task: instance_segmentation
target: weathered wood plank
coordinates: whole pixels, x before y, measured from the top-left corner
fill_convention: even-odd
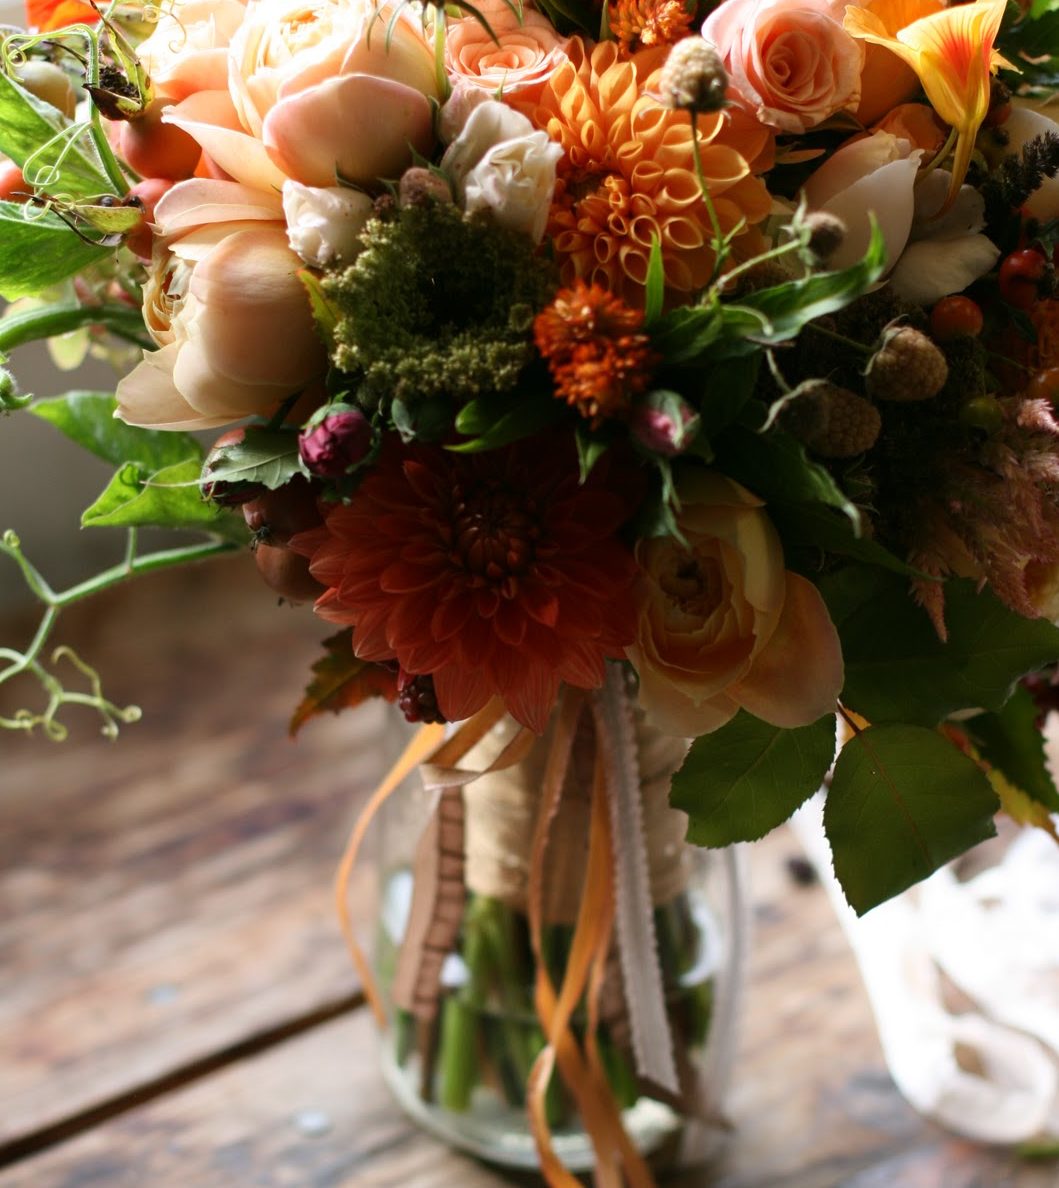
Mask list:
[[[327,628],[304,609],[280,608],[246,560],[147,579],[63,620],[58,634],[103,670],[106,690],[116,701],[141,703],[145,718],[110,745],[87,714],[80,714],[70,741],[62,745],[0,734],[0,970],[0,1142],[12,1143],[265,1032],[349,998],[356,986],[330,907],[329,879],[359,799],[381,766],[375,743],[381,719],[373,709],[308,725],[296,744],[286,738],[286,721]]]

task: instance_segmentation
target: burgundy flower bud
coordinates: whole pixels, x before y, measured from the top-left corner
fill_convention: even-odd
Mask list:
[[[634,408],[629,419],[629,427],[634,436],[646,450],[666,456],[673,456],[683,452],[692,441],[698,430],[699,418],[694,409],[675,392],[652,392],[645,401]]]
[[[311,474],[324,478],[336,479],[344,476],[368,455],[372,442],[372,430],[369,422],[359,410],[348,408],[333,408],[314,423],[310,422],[302,432],[299,439],[299,452],[302,460]]]

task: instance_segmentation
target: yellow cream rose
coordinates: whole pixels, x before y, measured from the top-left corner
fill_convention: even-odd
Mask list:
[[[640,702],[652,723],[668,733],[693,737],[721,728],[742,708],[775,725],[788,728],[806,725],[834,710],[844,680],[839,640],[820,593],[810,581],[785,569],[781,542],[759,499],[726,476],[700,469],[686,471],[677,487],[682,509],[677,522],[688,544],[671,537],[644,538],[636,547],[641,573],[638,594],[638,639],[627,653],[640,678]]]

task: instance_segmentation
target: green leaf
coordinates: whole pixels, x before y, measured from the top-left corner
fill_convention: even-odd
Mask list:
[[[652,244],[648,264],[645,286],[644,325],[649,330],[660,316],[663,310],[665,281],[664,272],[664,264],[659,236],[655,234],[652,239]]]
[[[114,417],[116,401],[112,395],[99,392],[76,390],[58,397],[37,401],[30,410],[33,414],[50,423],[78,445],[106,461],[119,466],[128,462],[140,463],[145,471],[152,472],[194,457],[202,458],[202,448],[190,434],[146,429],[128,425]]]
[[[1027,688],[1020,686],[997,712],[979,715],[961,724],[983,759],[1003,774],[1010,783],[1053,812],[1059,812],[1059,794],[1047,766],[1042,735],[1037,725],[1038,708]]]
[[[18,204],[0,200],[0,297],[10,301],[26,296],[33,296],[110,254],[109,250],[87,243],[55,215],[37,213],[27,218],[27,209]]]
[[[82,525],[88,527],[132,527],[153,526],[210,532],[237,540],[246,540],[247,532],[243,519],[203,499],[197,486],[201,465],[197,456],[149,474],[137,463],[129,463],[118,471],[98,499],[82,514]]]
[[[564,411],[564,406],[556,399],[540,400],[527,399],[510,406],[510,400],[508,411],[479,432],[469,441],[447,446],[451,451],[459,453],[473,453],[494,449],[537,433],[558,420]],[[459,430],[459,417],[456,424]]]
[[[995,834],[993,816],[999,808],[999,800],[978,765],[935,731],[914,725],[894,724],[870,726],[845,745],[837,761],[825,803],[824,826],[831,846],[835,872],[852,907],[860,915],[911,886],[969,848]]]
[[[989,590],[979,592],[970,580],[950,580],[944,584],[948,642],[940,641],[925,611],[913,602],[906,579],[882,569],[852,565],[821,580],[820,588],[841,639],[846,677],[842,698],[845,705],[873,722],[912,722],[931,727],[953,712],[973,708],[997,711],[1006,703],[1018,678],[1059,657],[1059,628],[1044,619],[1029,620],[1007,609]]]
[[[841,490],[826,469],[808,458],[802,444],[788,434],[777,430],[759,434],[740,426],[732,426],[717,445],[718,467],[764,500],[771,506],[788,503],[821,504],[838,509],[852,522],[856,533],[860,528],[860,512]]]
[[[282,486],[298,474],[309,477],[299,455],[297,431],[249,426],[242,440],[224,448],[223,457],[209,463],[209,478],[211,482],[254,482],[273,490]]]
[[[681,769],[673,777],[670,799],[673,806],[689,814],[688,840],[698,845],[719,846],[760,838],[787,819],[820,786],[835,754],[835,720],[831,714],[808,726],[794,729],[780,729],[742,711],[724,727],[695,740]]]
[[[594,435],[583,422],[575,427],[575,439],[577,447],[580,473],[579,482],[583,484],[588,478],[597,463],[610,447],[611,442]]]
[[[813,548],[828,553],[845,556],[907,576],[917,576],[919,572],[896,556],[875,540],[867,537],[858,537],[851,519],[833,507],[818,503],[771,504],[769,514],[781,536],[785,549],[800,548]]]
[[[761,361],[761,354],[723,360],[711,366],[705,380],[701,398],[695,402],[700,418],[699,435],[711,440],[735,421],[753,393]],[[700,375],[699,382],[704,382]]]
[[[763,339],[771,345],[794,338],[808,322],[840,310],[865,293],[881,276],[886,266],[885,242],[877,223],[873,219],[871,238],[864,259],[848,268],[830,272],[811,273],[803,278],[751,293],[740,299],[742,305],[766,318],[771,327]]]
[[[58,177],[55,183],[47,186],[48,191],[76,197],[94,197],[113,192],[113,188],[83,134],[60,159],[64,145],[56,145],[41,154],[42,147],[70,125],[57,109],[32,95],[8,75],[0,73],[0,149],[22,168],[35,153],[34,168],[58,165]]]

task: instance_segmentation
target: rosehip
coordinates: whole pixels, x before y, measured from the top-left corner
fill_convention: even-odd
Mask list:
[[[19,166],[9,159],[2,159],[0,163],[0,200],[21,203],[26,202],[31,191]]]
[[[1039,290],[1039,284],[1045,274],[1046,262],[1041,251],[1031,248],[1012,252],[1002,261],[999,272],[999,287],[1001,295],[1008,303],[1020,309],[1028,309],[1036,302]]]
[[[157,203],[161,198],[174,184],[172,180],[165,178],[147,178],[132,187],[126,197],[139,199],[144,209],[144,220],[125,236],[125,244],[133,253],[142,259],[149,261],[153,253],[154,236],[151,228]]]
[[[947,342],[962,337],[977,337],[983,329],[983,315],[980,306],[970,298],[963,296],[947,296],[938,301],[933,308],[930,317],[930,327],[932,336],[939,342]]]
[[[1007,122],[1011,115],[1013,110],[1012,102],[1008,101],[990,109],[983,121],[984,126],[990,128],[998,127]]]
[[[294,602],[314,601],[326,588],[309,573],[309,559],[282,546],[259,544],[256,548],[254,554],[258,570],[266,584],[287,600]]]
[[[316,493],[309,481],[299,475],[278,489],[265,491],[243,505],[243,513],[247,524],[257,541],[263,544],[285,546],[294,535],[318,526],[322,518],[316,502]]]
[[[183,129],[162,122],[162,113],[175,102],[170,99],[157,99],[150,104],[140,117],[120,124],[118,136],[119,151],[131,167],[142,176],[156,178],[187,179],[194,174],[201,155],[201,147]]]
[[[15,76],[21,86],[39,99],[57,109],[70,120],[75,116],[77,101],[73,86],[67,73],[58,66],[49,62],[29,60],[16,67]]]
[[[1044,399],[1054,403],[1059,397],[1059,368],[1049,368],[1036,372],[1030,379],[1025,390],[1025,396],[1030,399]]]

